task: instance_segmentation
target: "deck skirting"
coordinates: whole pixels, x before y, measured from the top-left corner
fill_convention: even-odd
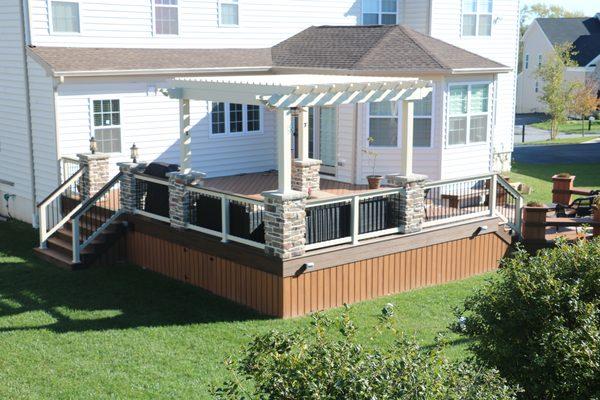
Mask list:
[[[444,229],[443,236],[438,232],[424,232],[404,238],[397,236],[363,245],[361,250],[355,254],[347,248],[333,249],[305,256],[298,260],[280,261],[262,254],[257,250],[238,245],[224,244],[196,232],[178,231],[156,221],[148,221],[139,216],[130,218],[131,228],[126,235],[127,257],[130,262],[164,275],[196,286],[267,315],[280,318],[288,318],[422,287],[446,283],[498,269],[498,261],[509,251],[509,244],[499,233],[492,229],[474,236],[471,225]],[[298,262],[313,262],[314,269],[297,269]],[[386,251],[379,251],[386,246]]]

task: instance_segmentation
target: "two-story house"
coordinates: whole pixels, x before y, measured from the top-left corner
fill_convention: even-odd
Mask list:
[[[518,2],[513,0],[276,0],[4,0],[0,6],[0,109],[4,117],[0,131],[0,213],[31,222],[38,202],[54,190],[63,177],[61,159],[86,151],[93,136],[101,153],[110,153],[112,164],[129,160],[131,146],[135,143],[144,161],[179,162],[179,101],[162,94],[173,78],[221,75],[302,74],[408,77],[430,82],[432,92],[414,104],[414,171],[438,180],[509,169],[512,153],[518,43]],[[311,155],[324,163],[321,172],[343,183],[364,184],[371,168],[365,150],[378,151],[377,174],[396,173],[401,160],[402,108],[394,102],[374,104],[351,104],[311,109]],[[192,167],[211,178],[276,169],[278,155],[274,146],[276,115],[264,106],[192,100],[190,104]]]
[[[542,92],[543,83],[537,75],[537,70],[549,57],[555,53],[555,46],[569,44],[573,46],[575,65],[565,70],[565,77],[566,81],[584,83],[588,79],[597,79],[600,83],[600,12],[594,17],[568,18],[538,18],[533,21],[523,36],[523,51],[522,70],[518,77],[517,112],[524,113],[545,112],[547,108],[539,99]]]

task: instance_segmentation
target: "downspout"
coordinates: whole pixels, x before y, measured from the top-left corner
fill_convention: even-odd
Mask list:
[[[29,158],[31,181],[32,220],[32,226],[37,227],[37,209],[36,202],[37,198],[36,191],[35,168],[34,161],[33,137],[31,117],[30,94],[29,80],[28,61],[26,50],[26,46],[30,45],[29,12],[29,5],[27,0],[22,0],[19,8],[21,24],[22,50],[23,63],[24,67],[24,77],[26,104],[26,120],[28,133]]]
[[[58,109],[58,86],[62,83],[64,83],[64,77],[62,76],[58,78],[52,78],[52,87],[53,89],[52,102],[54,117],[54,130],[56,151],[55,153],[58,161],[57,166],[57,185],[61,185],[63,177],[62,178],[61,162],[62,154],[61,152],[59,132]]]

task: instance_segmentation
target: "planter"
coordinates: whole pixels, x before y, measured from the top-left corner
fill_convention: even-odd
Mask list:
[[[600,209],[596,208],[594,208],[593,211],[593,218],[594,222],[596,222],[600,223]],[[594,226],[593,229],[593,236],[595,237],[600,236],[600,226]]]
[[[564,177],[556,175],[552,176],[553,187],[552,192],[553,196],[552,199],[553,203],[556,203],[569,205],[571,200],[571,192],[573,188],[574,184],[575,176]]]
[[[545,242],[545,224],[548,210],[547,207],[535,207],[527,206],[523,208],[523,230],[522,234],[525,242]]]
[[[367,177],[369,188],[370,189],[379,189],[381,186],[381,182],[383,178],[382,176],[376,175],[367,176]]]

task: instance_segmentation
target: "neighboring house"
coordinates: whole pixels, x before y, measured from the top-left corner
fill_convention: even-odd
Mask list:
[[[8,195],[8,202],[0,198],[0,213],[34,222],[35,206],[63,181],[61,159],[87,151],[90,137],[94,136],[101,152],[111,153],[112,174],[117,172],[116,163],[129,160],[129,149],[135,142],[144,161],[179,162],[179,128],[178,101],[162,95],[170,77],[218,74],[305,73],[369,75],[417,78],[433,82],[433,93],[415,105],[414,125],[414,171],[438,180],[509,169],[512,150],[518,42],[518,2],[511,0],[397,0],[262,1],[237,0],[4,0],[0,6],[0,92],[0,109],[4,118],[0,131],[0,195]],[[362,184],[370,171],[363,150],[373,146],[380,153],[376,173],[397,173],[400,162],[401,109],[396,104],[377,108],[359,104],[312,110],[311,156],[323,160],[322,172],[343,183]],[[192,168],[216,177],[276,169],[274,113],[262,107],[200,101],[191,101]],[[398,27],[356,27],[356,25],[402,24]]]
[[[574,60],[578,66],[568,68],[565,75],[565,80],[583,82],[590,78],[600,79],[599,67],[600,63],[600,12],[595,17],[575,18],[539,18],[533,21],[525,33],[523,39],[523,49],[522,72],[518,75],[517,113],[546,112],[546,107],[539,99],[543,84],[536,75],[537,68],[544,63],[548,56],[554,53],[555,46],[565,44],[572,44],[575,52]]]

